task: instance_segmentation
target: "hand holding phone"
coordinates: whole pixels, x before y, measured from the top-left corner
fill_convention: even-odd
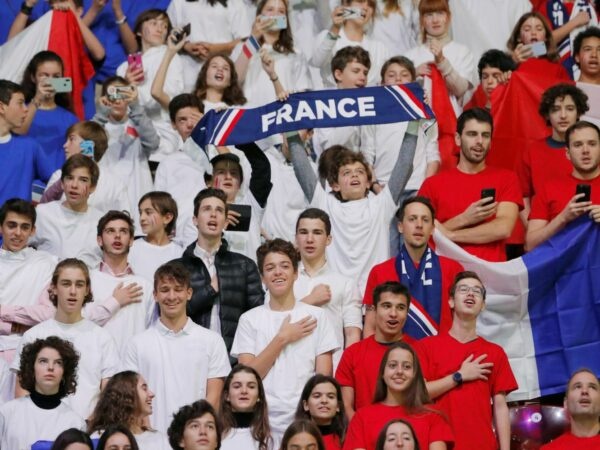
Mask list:
[[[191,34],[191,23],[188,23],[178,31],[179,30],[174,30],[173,33],[174,39],[174,43],[176,44],[180,43],[180,42]]]
[[[237,218],[238,223],[233,225],[227,225],[227,231],[232,231],[245,232],[249,231],[252,210],[250,205],[236,204],[228,204],[228,209],[239,214]]]
[[[591,185],[585,184],[577,184],[576,189],[576,195],[580,194],[584,194],[584,195],[576,200],[577,203],[584,202],[590,202],[591,200]]]
[[[537,57],[542,56],[547,54],[547,50],[545,42],[541,41],[536,41],[538,42],[534,42],[528,46],[532,53],[533,57]]]
[[[53,77],[46,79],[52,87],[56,93],[68,93],[72,92],[72,79],[68,77],[52,78]]]
[[[140,83],[144,81],[142,53],[138,52],[139,53],[129,54],[128,57],[128,72],[134,75],[134,79],[129,81],[135,81],[136,83]]]
[[[353,19],[360,19],[365,17],[364,12],[363,14],[363,9],[359,7],[346,7],[344,8],[343,9],[343,16],[344,20]]]
[[[495,202],[496,189],[494,188],[485,188],[481,190],[481,199],[490,198],[491,196],[491,200],[483,204],[486,205]]]

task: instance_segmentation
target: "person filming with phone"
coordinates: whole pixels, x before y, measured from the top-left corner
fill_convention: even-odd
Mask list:
[[[459,163],[454,169],[443,171],[424,180],[418,195],[429,198],[437,214],[435,225],[444,235],[470,253],[482,259],[495,262],[506,261],[505,241],[511,234],[518,216],[519,210],[523,208],[523,200],[515,172],[486,164],[486,157],[490,149],[493,129],[492,117],[485,109],[473,108],[462,113],[458,119],[455,142],[460,148]]]
[[[596,223],[600,223],[600,130],[595,124],[585,121],[580,121],[569,127],[565,134],[567,147],[566,155],[572,166],[572,172],[547,180],[540,190],[533,198],[526,238],[526,248],[531,250],[557,233],[574,220],[587,213]]]

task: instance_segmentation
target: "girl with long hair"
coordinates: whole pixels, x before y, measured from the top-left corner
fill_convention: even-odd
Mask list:
[[[252,367],[238,364],[232,370],[225,380],[219,412],[222,426],[222,433],[221,450],[236,450],[241,449],[272,450],[273,446],[268,417],[268,410],[264,388],[259,374]]]
[[[348,420],[345,412],[340,385],[333,377],[320,374],[316,374],[307,381],[302,392],[296,412],[296,419],[310,419],[317,425],[322,436],[325,446],[327,450],[341,450],[348,424]]]
[[[78,117],[73,114],[71,93],[57,93],[52,86],[51,81],[64,76],[64,65],[60,56],[52,51],[41,51],[32,58],[24,71],[21,83],[25,92],[25,99],[28,104],[28,111],[24,124],[17,130],[18,134],[27,135],[37,140],[56,170],[64,163],[65,159],[62,143],[66,130],[72,125],[79,121]]]
[[[152,413],[152,402],[154,395],[141,375],[132,371],[124,371],[116,374],[110,379],[101,393],[93,413],[89,421],[88,432],[93,435],[99,435],[112,425],[120,425],[130,430],[144,450],[159,450],[168,449],[168,442],[166,437],[149,426],[149,417]]]
[[[424,450],[446,450],[454,441],[450,427],[444,418],[437,412],[427,407],[430,400],[417,356],[411,346],[403,342],[399,342],[391,346],[386,352],[381,363],[372,405],[366,406],[358,410],[351,420],[344,445],[344,450],[355,450],[359,449],[374,450],[379,432],[384,425],[391,419],[402,418],[408,421],[414,428],[420,447]]]
[[[36,441],[53,441],[63,429],[75,427],[82,430],[85,424],[82,418],[65,403],[61,400],[76,391],[77,385],[77,372],[79,357],[72,343],[55,336],[51,336],[44,339],[38,339],[24,346],[20,354],[19,375],[19,383],[29,394],[6,403],[0,407],[0,449],[13,449],[30,448]]]
[[[319,450],[326,450],[322,437],[317,426],[313,421],[305,419],[301,419],[293,422],[288,427],[284,433],[280,447],[280,450],[306,450],[310,449]]]

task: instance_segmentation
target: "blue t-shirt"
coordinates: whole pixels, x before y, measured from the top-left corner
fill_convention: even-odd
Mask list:
[[[31,200],[32,188],[32,183],[34,179],[48,180],[54,171],[53,166],[49,164],[39,143],[30,137],[24,136],[12,135],[10,141],[6,143],[0,143],[0,205],[10,198],[20,198],[26,200]]]
[[[49,163],[53,165],[53,170],[59,169],[65,161],[65,154],[63,149],[63,145],[66,141],[65,136],[66,130],[75,123],[80,121],[72,112],[58,106],[54,109],[50,110],[37,110],[29,130],[28,136],[35,139],[41,146]]]
[[[10,28],[20,10],[23,0],[5,0],[0,3],[0,45],[2,45],[6,42]],[[48,3],[44,1],[39,1],[35,6],[31,17],[33,21],[45,13],[48,9]]]

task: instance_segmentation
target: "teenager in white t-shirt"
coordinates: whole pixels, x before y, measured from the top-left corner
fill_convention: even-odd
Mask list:
[[[135,273],[128,262],[128,254],[133,241],[134,226],[131,218],[126,212],[118,211],[109,211],[99,220],[97,228],[97,242],[102,251],[102,260],[97,268],[91,271],[91,278],[94,288],[95,299],[84,307],[83,316],[108,330],[116,343],[120,354],[124,352],[125,347],[132,337],[148,328],[155,317],[155,305],[150,282]]]
[[[134,31],[141,53],[142,62],[141,66],[136,63],[130,65],[126,61],[117,68],[117,75],[123,77],[131,84],[137,86],[140,104],[145,110],[146,115],[150,118],[160,138],[160,143],[157,151],[150,156],[150,161],[160,162],[166,156],[176,151],[177,141],[177,136],[170,124],[166,108],[154,99],[151,93],[153,81],[157,74],[167,48],[165,44],[168,32],[171,26],[169,18],[163,9],[150,9],[141,13],[136,20]],[[184,73],[181,59],[179,55],[175,55],[165,75],[164,90],[172,97],[185,91],[184,82]]]
[[[397,0],[393,1],[385,0],[377,0],[377,10],[374,16],[373,24],[372,37],[386,45],[389,55],[400,55],[416,45],[419,34],[419,16],[417,7],[418,2],[414,0]]]
[[[2,245],[0,249],[0,313],[0,359],[6,363],[11,362],[23,332],[29,327],[48,319],[54,315],[54,307],[46,296],[40,296],[48,286],[57,260],[49,254],[26,246],[30,236],[35,233],[36,211],[29,201],[18,199],[9,199],[0,208],[0,233],[2,237]],[[0,385],[0,403],[14,398],[14,378],[5,365],[0,368],[0,372],[5,372],[3,381]]]
[[[278,441],[286,428],[293,419],[295,409],[305,382],[315,373],[332,374],[332,354],[339,346],[333,330],[323,309],[301,302],[297,302],[293,292],[293,286],[298,274],[298,260],[297,251],[291,243],[277,238],[260,246],[257,251],[259,268],[270,297],[268,302],[243,314],[240,318],[231,351],[232,356],[238,358],[239,362],[254,368],[262,377],[269,407],[269,419],[274,439]]]
[[[193,400],[206,398],[212,405],[218,405],[224,378],[230,371],[230,365],[224,341],[219,334],[195,324],[186,314],[186,308],[192,294],[189,272],[178,262],[170,262],[163,265],[155,272],[154,295],[160,309],[160,317],[149,329],[133,338],[128,346],[123,362],[123,370],[132,370],[141,374],[157,391],[150,423],[160,432],[166,432],[174,413],[182,406]]]
[[[135,274],[143,277],[151,283],[154,278],[154,273],[159,266],[167,262],[180,257],[184,249],[170,239],[174,235],[178,214],[178,207],[172,196],[168,192],[152,191],[141,197],[138,203],[141,228],[145,236],[134,241],[129,252],[128,260]]]
[[[92,300],[89,272],[87,266],[80,260],[71,258],[62,261],[57,265],[52,277],[50,288],[50,299],[57,309],[54,317],[33,327],[24,333],[11,366],[11,370],[18,373],[21,353],[25,345],[48,336],[57,336],[72,343],[80,356],[76,392],[66,397],[65,402],[70,406],[82,417],[87,418],[94,408],[97,396],[108,379],[117,371],[118,359],[115,343],[108,332],[82,316],[82,306]],[[17,384],[16,396],[20,397],[26,394],[24,387]]]
[[[30,394],[4,404],[0,409],[0,446],[4,449],[21,449],[30,448],[36,441],[53,441],[62,430],[73,427],[84,430],[85,423],[82,417],[61,400],[66,396],[76,391],[79,356],[72,343],[54,336],[43,339],[39,339],[24,346],[19,366],[20,381]]]
[[[343,276],[331,267],[327,260],[326,250],[332,241],[330,218],[327,213],[317,208],[309,208],[300,214],[297,221],[295,242],[301,257],[298,273],[298,278],[294,285],[294,291],[295,297],[306,303],[323,308],[326,312],[330,322],[333,326],[338,343],[339,348],[333,355],[334,371],[341,357],[343,350],[361,339],[362,321],[362,299],[359,293],[356,280]]]
[[[43,204],[39,204],[36,209],[38,218],[36,234],[31,237],[30,244],[39,250],[43,250],[61,259],[68,258],[79,258],[92,267],[98,263],[101,257],[96,241],[96,225],[102,213],[88,204],[89,196],[95,189],[98,182],[99,172],[97,164],[90,158],[81,154],[71,156],[61,168],[61,179],[62,189],[65,194],[65,201],[58,200]]]
[[[146,450],[170,450],[166,435],[155,430],[148,421],[153,409],[152,405],[155,395],[142,375],[132,371],[124,371],[116,374],[109,380],[99,397],[96,407],[88,423],[88,431],[93,437],[98,437],[112,425],[120,425],[131,431],[141,449]]]

